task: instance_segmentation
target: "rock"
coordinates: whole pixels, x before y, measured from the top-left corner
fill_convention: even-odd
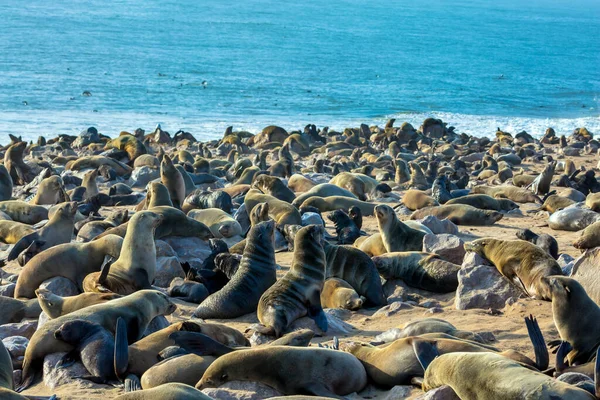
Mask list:
[[[248,213],[244,202],[235,212],[234,211],[233,218],[240,224],[242,228],[242,232],[247,232],[250,227],[250,221]]]
[[[415,387],[411,386],[403,386],[399,385],[393,387],[390,391],[386,392],[381,398],[383,400],[392,400],[408,398],[415,389]]]
[[[202,393],[216,400],[258,400],[281,396],[283,394],[268,386],[257,382],[243,381],[231,381],[222,385],[218,388],[211,388],[203,389]]]
[[[38,328],[44,325],[50,318],[44,311],[42,311],[38,319]]]
[[[77,361],[67,367],[57,367],[57,365],[66,353],[61,352],[47,355],[44,359],[43,366],[43,381],[46,386],[51,389],[70,383],[74,383],[76,377],[87,376],[89,373],[80,361]],[[94,384],[88,380],[77,379],[77,383],[85,387],[90,387]]]
[[[419,296],[414,294],[419,290],[409,287],[402,279],[391,279],[387,280],[383,286],[384,295],[386,296],[388,305],[389,304],[400,301],[400,302],[417,301],[419,300]]]
[[[520,218],[524,217],[524,216],[523,212],[519,209],[515,209],[504,213],[504,217]]]
[[[147,336],[153,333],[165,328],[169,326],[170,324],[166,318],[166,317],[161,315],[156,317],[150,322],[150,323],[146,329],[143,336]]]
[[[356,329],[354,326],[339,319],[331,309],[324,309],[328,322],[328,328],[327,332],[323,332],[315,323],[311,318],[307,317],[299,318],[292,323],[284,333],[290,332],[301,329],[309,329],[315,332],[315,336],[322,336],[326,334],[329,336],[347,334]]]
[[[185,274],[181,265],[177,257],[158,257],[156,264],[156,273],[153,285],[166,288],[174,278],[180,277],[181,278],[185,278]]]
[[[460,400],[460,399],[453,390],[450,386],[445,385],[438,388],[429,391],[424,395],[417,398],[416,400]]]
[[[13,336],[1,340],[8,351],[12,359],[13,369],[18,369],[22,368],[22,365],[26,348],[29,343],[29,339],[21,336]]]
[[[563,253],[564,254],[560,254],[559,258],[557,260],[557,264],[558,262],[559,266],[564,267],[573,262],[574,260],[575,262],[575,258],[567,254]]]
[[[437,301],[433,300],[428,300],[419,304],[420,307],[429,308],[433,308],[441,306],[439,305],[441,304]]]
[[[170,245],[175,252],[181,263],[188,262],[194,267],[198,263],[201,265],[205,258],[211,254],[211,249],[207,242],[195,237],[183,237],[171,236],[162,239]]]
[[[462,264],[465,253],[464,246],[464,242],[457,236],[449,234],[426,234],[423,239],[423,251],[426,252],[438,254],[442,258],[455,264]]]
[[[451,221],[447,219],[441,220],[435,216],[431,215],[417,221],[422,224],[431,230],[435,234],[457,234],[459,231],[458,226]]]
[[[402,205],[399,206],[394,208],[395,212],[399,217],[408,216],[412,215],[413,211]]]
[[[31,320],[27,320],[17,323],[12,323],[8,324],[0,325],[0,340],[14,336],[21,336],[30,339],[34,332],[35,332],[38,325],[37,321]]]
[[[138,168],[134,169],[131,175],[131,186],[140,187],[144,187],[150,182],[156,179],[160,178],[160,172],[158,169],[154,169],[147,166],[143,166]]]
[[[254,331],[254,332],[248,340],[250,341],[251,346],[256,346],[266,344],[272,341],[273,341],[273,337],[268,335],[263,334],[256,331]]]
[[[427,314],[432,314],[443,313],[444,311],[442,307],[433,307],[428,309],[424,312]]]
[[[168,243],[162,240],[157,240],[155,241],[156,253],[156,257],[177,257],[177,253],[173,249]]]
[[[10,284],[0,285],[0,296],[10,297],[13,298],[14,296],[15,289],[16,285],[15,283],[8,283]]]
[[[59,276],[49,279],[41,283],[39,287],[40,288],[46,289],[55,294],[62,297],[75,296],[79,294],[80,292],[78,288],[72,281],[67,278]]]
[[[397,313],[401,310],[409,309],[413,308],[413,306],[401,301],[396,301],[381,308],[376,312],[372,316],[372,318],[381,317],[388,317]]]
[[[322,218],[318,213],[311,212],[307,212],[301,215],[301,222],[302,226],[307,226],[313,224],[318,225],[322,225],[324,226],[325,224]]]
[[[485,259],[478,254],[474,252],[466,252],[466,253],[461,264],[461,268],[474,267],[478,265],[491,265],[490,262]]]
[[[456,294],[455,301],[455,305],[456,309],[463,310],[476,308],[489,309],[503,309],[507,300],[512,297],[517,298],[521,297],[521,291],[500,274],[494,266],[479,265],[478,266],[462,268],[458,273],[458,279],[459,283]]]

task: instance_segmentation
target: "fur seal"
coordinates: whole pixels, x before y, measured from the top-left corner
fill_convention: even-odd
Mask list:
[[[280,200],[284,201],[288,203],[292,203],[296,196],[279,178],[264,174],[262,174],[255,177],[252,183],[252,188],[257,189],[264,193],[272,196]]]
[[[162,160],[160,169],[161,181],[168,190],[174,207],[180,209],[181,209],[186,197],[184,179],[180,171],[176,168],[171,159],[168,155],[165,155]]]
[[[420,336],[429,333],[443,333],[457,338],[480,343],[486,343],[479,334],[469,331],[460,330],[447,321],[436,318],[424,318],[415,320],[404,325],[403,328],[394,328],[375,337],[371,345],[377,345],[394,341],[398,339],[414,336]]]
[[[319,197],[342,196],[357,199],[357,197],[350,191],[330,183],[322,183],[324,184],[319,184],[313,187],[309,190],[296,197],[296,198],[292,203],[295,207],[300,207],[304,201],[311,197],[315,196]]]
[[[0,211],[9,215],[12,220],[18,222],[31,225],[36,224],[44,220],[48,219],[48,209],[41,206],[31,205],[25,202],[17,200],[1,201],[0,204]]]
[[[581,235],[578,239],[573,242],[573,246],[578,249],[583,250],[592,248],[600,246],[600,220],[599,222],[595,222],[588,226],[582,231]]]
[[[99,270],[106,256],[117,258],[120,254],[123,241],[121,237],[114,235],[108,235],[103,238],[87,243],[67,243],[55,246],[36,255],[24,266],[17,280],[15,291],[15,298],[36,298],[35,291],[43,281],[57,276],[61,276],[69,279],[83,291],[83,280],[89,274]]]
[[[333,245],[323,240],[323,248],[325,252],[326,262],[326,278],[338,278],[348,283],[360,296],[365,298],[364,305],[369,307],[380,306],[386,304],[386,300],[383,291],[380,276],[373,262],[368,255],[362,251],[351,246],[343,245]]]
[[[363,305],[363,300],[352,287],[346,282],[338,278],[327,278],[324,282],[320,297],[321,304],[323,308],[340,308],[354,311],[359,309]]]
[[[345,211],[340,209],[332,212],[327,215],[327,218],[334,223],[335,229],[338,236],[338,243],[343,245],[344,244],[350,244],[354,243],[357,238],[361,236],[360,229],[356,224]]]
[[[188,212],[192,209],[197,208],[201,209],[212,208],[218,208],[230,214],[231,214],[233,205],[231,196],[226,192],[222,190],[210,191],[206,191],[202,189],[196,189],[187,196],[182,207],[184,212]]]
[[[557,163],[556,161],[552,161],[545,166],[543,170],[534,180],[531,184],[532,191],[537,195],[545,195],[550,191],[550,187]]]
[[[103,156],[87,156],[85,157],[81,157],[76,160],[68,162],[65,166],[67,170],[79,171],[81,170],[99,168],[104,165],[108,165],[120,176],[130,175],[133,170],[131,167],[112,158]]]
[[[172,280],[169,286],[168,295],[172,297],[182,298],[183,301],[199,304],[209,296],[209,290],[201,283],[177,277]]]
[[[422,387],[425,392],[444,385],[449,385],[459,398],[480,399],[514,399],[518,398],[537,399],[583,399],[590,400],[595,397],[587,391],[554,379],[539,372],[526,368],[519,363],[497,354],[491,353],[467,353],[463,352],[444,354],[439,357],[434,345],[424,342],[417,344],[419,361],[425,370],[424,378]]]
[[[2,220],[0,223],[0,241],[7,244],[15,244],[23,237],[36,232],[36,231],[32,226],[18,222],[14,221]]]
[[[222,356],[212,363],[196,386],[199,389],[217,387],[229,381],[238,380],[256,381],[266,384],[287,395],[292,395],[300,393],[321,396],[337,398],[352,393],[361,391],[367,384],[367,376],[364,368],[360,362],[350,354],[334,350],[319,348],[308,348],[284,346],[267,346],[269,347],[237,351]],[[301,370],[295,367],[302,364]],[[293,367],[294,373],[290,372]]]
[[[0,202],[10,200],[12,196],[13,186],[13,182],[8,171],[4,165],[0,165]]]
[[[115,400],[153,400],[157,399],[166,400],[211,400],[211,397],[205,395],[200,391],[191,386],[180,383],[167,383],[150,389],[126,393],[115,397]]]
[[[418,210],[422,208],[441,205],[433,197],[429,196],[424,192],[420,190],[411,189],[411,190],[406,191],[402,199],[402,204],[409,209],[413,211]]]
[[[340,209],[344,209],[346,210],[352,207],[358,207],[364,216],[373,216],[376,204],[375,204],[343,196],[338,196],[320,197],[312,196],[305,200],[302,204],[300,208],[314,207],[322,212],[334,211]]]
[[[2,313],[0,313],[0,325],[12,323],[21,322],[23,318],[38,318],[42,310],[41,309],[39,304],[36,299],[24,300],[20,300],[5,296],[0,296],[0,309],[2,309]]]
[[[23,237],[17,242],[9,253],[7,259],[9,261],[16,259],[20,253],[26,249],[36,240],[43,242],[38,248],[39,252],[49,249],[57,245],[70,242],[72,238],[74,229],[74,220],[77,209],[77,204],[73,202],[60,204],[45,226],[39,230]]]
[[[486,194],[495,198],[505,198],[513,201],[517,203],[535,203],[537,202],[542,203],[541,199],[533,193],[524,189],[512,186],[500,186],[492,187],[481,185],[473,187],[471,194]]]
[[[382,241],[387,252],[408,251],[420,251],[423,246],[423,240],[425,233],[412,228],[400,221],[392,208],[386,205],[376,205],[375,212]]]
[[[38,187],[37,193],[31,201],[31,204],[38,205],[52,205],[64,202],[69,201],[69,197],[64,187],[62,179],[58,175],[54,175],[42,180]]]
[[[462,267],[442,259],[436,254],[414,251],[407,252],[392,252],[373,257],[372,259],[381,276],[386,279],[402,279],[407,285],[428,291],[446,293],[457,290],[458,284],[458,272]]]
[[[182,354],[161,361],[149,368],[141,377],[141,387],[145,390],[171,383],[180,383],[188,385],[192,387],[197,383],[207,369],[216,359],[216,357],[208,356],[200,356],[196,354]]]
[[[186,215],[208,226],[215,238],[230,238],[236,236],[240,236],[243,234],[241,225],[227,213],[217,208],[208,208],[210,209],[198,210],[192,210]]]
[[[600,214],[587,209],[577,208],[564,208],[566,209],[559,210],[555,212],[549,217],[548,222],[549,227],[554,230],[577,231],[582,230],[596,222],[600,221]]]
[[[247,242],[241,263],[236,273],[227,284],[219,291],[209,296],[205,301],[200,304],[194,313],[194,317],[206,319],[217,318],[235,318],[255,311],[261,296],[268,288],[276,282],[276,272],[275,255],[273,245],[275,225],[273,221],[266,221],[258,224],[251,228],[247,238]]]
[[[504,276],[528,296],[538,299],[551,300],[551,292],[546,281],[542,278],[553,275],[562,275],[562,270],[554,258],[541,248],[529,242],[521,240],[503,240],[488,238],[474,240],[464,245],[465,250],[474,252],[491,262],[498,270]]]
[[[76,296],[62,297],[57,295],[46,289],[42,289],[38,288],[35,292],[40,306],[49,318],[53,319],[92,305],[99,304],[121,297],[120,295],[112,293],[82,293]]]
[[[244,202],[246,209],[252,211],[255,206],[260,203],[267,203],[269,206],[269,216],[271,216],[278,225],[301,225],[301,218],[300,214],[296,208],[287,202],[280,200],[275,197],[263,193],[256,189],[250,189],[245,196]]]
[[[457,225],[486,226],[492,225],[503,218],[503,214],[496,211],[488,210],[483,210],[464,204],[447,204],[441,206],[424,208],[413,213],[410,217],[410,219],[415,220],[424,218],[427,216],[432,215],[441,220],[443,219],[447,219]]]
[[[307,192],[317,185],[317,183],[311,179],[303,175],[297,174],[293,174],[288,180],[288,187],[292,190],[297,193],[303,193]]]
[[[327,319],[320,302],[320,298],[325,276],[325,254],[321,244],[323,228],[316,225],[310,225],[299,230],[294,240],[294,257],[290,269],[286,274],[263,293],[258,303],[257,314],[259,320],[267,329],[261,333],[274,334],[278,337],[297,319],[307,315],[316,322],[317,326],[323,331],[327,331]]]
[[[156,273],[156,249],[154,239],[154,231],[163,219],[162,215],[147,211],[143,211],[135,214],[130,220],[119,257],[112,265],[106,263],[103,268],[109,268],[109,271],[95,272],[88,275],[83,282],[83,287],[86,292],[111,292],[123,295],[128,295],[138,290],[150,288]]]
[[[473,194],[452,199],[445,203],[446,205],[459,204],[466,204],[483,210],[506,211],[510,211],[519,208],[519,205],[508,199],[497,199],[485,194]]]
[[[517,232],[516,235],[519,239],[527,241],[532,243],[543,249],[555,259],[558,259],[558,244],[555,238],[547,234],[543,234],[537,235],[529,229],[522,229]]]
[[[98,176],[98,169],[93,169],[93,170],[86,172],[82,181],[81,186],[85,188],[85,192],[84,197],[86,199],[90,198],[98,194],[99,191],[96,180]]]
[[[359,173],[341,172],[343,173],[338,174],[331,179],[329,183],[333,184],[340,187],[348,190],[354,194],[359,200],[365,201],[370,195],[374,193],[375,189],[379,184],[377,180],[363,174]]]
[[[127,329],[128,342],[134,342],[140,338],[153,318],[159,315],[171,314],[177,308],[165,294],[152,290],[142,290],[127,296],[112,300],[108,302],[87,307],[55,319],[49,320],[34,333],[26,350],[23,363],[23,379],[18,391],[24,390],[33,383],[36,373],[40,368],[44,357],[48,354],[58,352],[68,352],[73,350],[73,346],[54,337],[54,332],[67,322],[79,319],[98,324],[110,332],[114,332],[118,317],[122,318]]]
[[[82,226],[79,230],[77,236],[78,241],[88,242],[103,233],[108,229],[116,227],[127,221],[129,215],[127,210],[116,210],[107,217],[107,218],[101,221],[91,221]]]

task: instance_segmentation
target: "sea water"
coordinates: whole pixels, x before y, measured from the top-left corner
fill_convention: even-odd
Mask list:
[[[497,127],[514,132],[523,130],[539,136],[551,125],[561,134],[567,134],[582,125],[600,134],[600,0],[327,0],[323,1],[241,0],[236,2],[217,0],[26,0],[0,0],[0,143],[6,142],[8,132],[32,140],[40,135],[75,134],[91,125],[110,135],[140,127],[150,132],[158,122],[171,133],[183,128],[200,139],[219,138],[227,126],[256,132],[270,123],[301,130],[308,122],[337,129],[362,123],[382,124],[391,116],[418,126],[428,116],[440,117],[461,132],[478,135],[493,135]]]

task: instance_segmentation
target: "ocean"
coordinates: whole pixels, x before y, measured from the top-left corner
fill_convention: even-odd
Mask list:
[[[202,140],[221,137],[227,126],[254,132],[275,123],[289,129],[301,129],[308,123],[340,129],[362,123],[383,125],[390,116],[417,126],[428,116],[438,117],[465,133],[492,136],[498,127],[515,133],[522,130],[540,136],[550,125],[560,134],[569,134],[575,127],[586,126],[591,132],[600,133],[600,0],[456,0],[369,0],[287,1],[275,0],[228,2],[220,0],[64,0],[60,2],[37,0],[0,0],[0,16],[3,23],[0,41],[0,143],[8,142],[8,132],[33,141],[40,135],[76,134],[90,125],[111,136],[140,127],[149,132],[158,124],[172,133],[182,128]]]

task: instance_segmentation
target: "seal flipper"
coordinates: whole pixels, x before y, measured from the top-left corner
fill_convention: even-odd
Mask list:
[[[556,352],[556,357],[555,368],[557,372],[561,372],[562,371],[567,367],[564,361],[564,360],[567,355],[572,349],[572,347],[569,342],[565,341],[562,341]]]
[[[595,396],[600,399],[600,347],[597,349],[596,356],[594,374]]]
[[[142,390],[140,379],[135,375],[131,374],[125,378],[124,383],[124,388],[126,393],[129,392],[137,391]]]
[[[117,320],[115,334],[114,361],[114,368],[116,377],[123,382],[127,370],[129,360],[128,355],[128,345],[127,325],[121,316]]]
[[[206,335],[201,333],[193,332],[180,331],[169,334],[169,339],[173,340],[177,345],[192,353],[202,356],[209,355],[219,357],[235,350],[230,347],[226,346]]]
[[[435,342],[419,339],[415,339],[412,341],[413,345],[413,349],[418,360],[425,371],[433,360],[439,356],[439,353],[436,346]]]
[[[109,274],[111,265],[115,260],[115,258],[107,254],[104,259],[103,263],[100,269],[100,274],[97,281],[96,288],[99,292],[104,293],[112,293],[112,291],[106,286],[108,274]]]
[[[307,311],[309,318],[313,319],[318,327],[324,332],[327,332],[328,328],[328,322],[327,317],[322,308],[320,304],[308,306]]]
[[[536,367],[540,370],[544,370],[548,368],[549,362],[549,356],[548,352],[543,336],[536,318],[534,318],[530,313],[530,317],[525,317],[525,321],[529,336],[531,341],[534,348],[534,352],[536,357]]]
[[[16,259],[22,251],[26,250],[35,240],[39,238],[38,232],[34,232],[22,237],[17,243],[16,242],[7,257],[7,261],[11,261]]]

